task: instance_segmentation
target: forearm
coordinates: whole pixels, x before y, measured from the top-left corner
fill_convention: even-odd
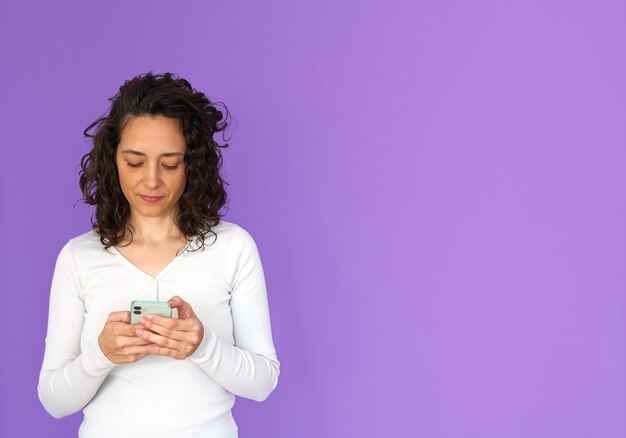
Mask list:
[[[227,390],[235,395],[260,402],[266,399],[277,385],[280,372],[280,364],[274,353],[264,355],[250,352],[229,344],[218,338],[213,331],[206,329],[203,339],[198,348],[190,357],[195,363],[217,383]]]
[[[45,363],[40,374],[38,388],[39,398],[46,411],[56,418],[60,418],[74,413],[85,407],[93,397],[109,373],[115,366],[104,354],[99,347],[97,337],[82,353],[73,360],[58,368],[52,368]]]

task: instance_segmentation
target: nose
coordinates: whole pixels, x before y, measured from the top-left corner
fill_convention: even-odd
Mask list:
[[[146,174],[144,179],[144,183],[148,189],[155,189],[159,187],[161,181],[160,174],[160,169],[158,163],[152,163],[146,166]]]

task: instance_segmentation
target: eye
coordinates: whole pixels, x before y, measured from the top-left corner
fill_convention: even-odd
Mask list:
[[[135,163],[127,162],[128,166],[133,167],[138,167],[142,165],[144,163]]]
[[[178,165],[171,166],[165,165],[163,165],[163,167],[169,170],[174,170],[178,168]]]

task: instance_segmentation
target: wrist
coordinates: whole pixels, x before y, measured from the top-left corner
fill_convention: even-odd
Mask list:
[[[82,359],[83,365],[88,374],[95,376],[103,375],[107,373],[117,365],[108,358],[100,346],[100,337],[99,337],[88,344],[85,350],[82,354]]]

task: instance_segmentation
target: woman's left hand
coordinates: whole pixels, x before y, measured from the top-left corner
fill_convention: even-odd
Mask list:
[[[147,330],[138,329],[136,333],[139,336],[152,342],[154,344],[149,346],[149,353],[167,356],[180,360],[187,358],[194,353],[203,338],[204,332],[203,325],[194,312],[191,305],[178,296],[174,296],[169,301],[172,307],[178,309],[178,319],[165,317],[151,314],[139,320]]]

